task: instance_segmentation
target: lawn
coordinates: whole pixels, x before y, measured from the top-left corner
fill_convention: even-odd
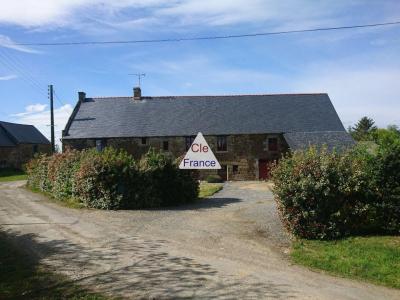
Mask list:
[[[223,188],[223,184],[221,183],[213,183],[201,182],[200,185],[199,198],[206,198],[211,196],[219,191]]]
[[[18,170],[14,170],[6,169],[4,170],[0,170],[0,182],[14,181],[19,180],[25,180],[27,179],[27,175],[22,171]]]
[[[337,241],[316,241],[304,240],[296,241],[291,254],[292,258],[296,263],[313,268],[324,270],[330,273],[346,277],[364,280],[374,283],[396,288],[400,288],[400,237],[386,236],[380,237],[353,237]]]
[[[43,300],[52,299],[69,299],[100,300],[109,298],[91,292],[82,287],[72,283],[65,277],[48,271],[34,260],[30,258],[12,244],[4,233],[0,232],[0,299],[39,299]]]

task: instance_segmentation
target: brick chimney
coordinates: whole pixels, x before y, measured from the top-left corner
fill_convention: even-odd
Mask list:
[[[84,102],[86,98],[86,93],[84,92],[78,92],[78,98],[80,103]]]
[[[135,100],[141,100],[142,96],[141,95],[141,88],[139,87],[135,87],[133,90],[134,101]]]

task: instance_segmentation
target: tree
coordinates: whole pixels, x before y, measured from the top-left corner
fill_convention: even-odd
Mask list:
[[[369,118],[365,116],[365,117],[361,118],[354,127],[349,128],[349,131],[353,138],[357,141],[367,141],[371,140],[371,133],[375,131],[378,128],[374,125],[375,123],[372,118]]]

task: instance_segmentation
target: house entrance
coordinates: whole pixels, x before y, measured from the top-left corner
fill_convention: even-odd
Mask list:
[[[262,180],[266,180],[270,178],[270,163],[268,160],[264,159],[259,159],[258,163],[259,169],[259,179]]]

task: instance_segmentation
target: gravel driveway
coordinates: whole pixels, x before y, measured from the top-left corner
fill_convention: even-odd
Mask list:
[[[267,184],[255,182],[226,183],[223,190],[212,198],[195,205],[165,210],[117,211],[79,210],[66,208],[50,202],[40,195],[32,193],[22,188],[23,182],[0,183],[0,227],[15,237],[15,242],[39,258],[44,263],[74,280],[110,295],[125,296],[130,299],[175,299],[179,298],[262,299],[276,298],[289,299],[400,299],[400,291],[360,282],[338,278],[311,271],[291,264],[284,253],[288,250],[289,242],[276,215],[275,205]]]

